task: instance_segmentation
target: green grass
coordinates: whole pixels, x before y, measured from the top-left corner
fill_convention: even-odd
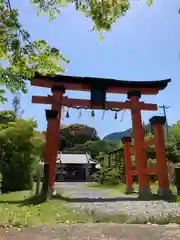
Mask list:
[[[89,183],[85,185],[84,186],[95,189],[99,190],[103,190],[108,191],[109,194],[113,196],[116,196],[120,194],[124,194],[125,190],[125,186],[124,184],[112,185],[105,184],[93,183]],[[153,194],[157,193],[158,187],[158,183],[151,183],[151,189]],[[176,194],[177,193],[175,185],[171,185],[171,189],[174,194]],[[138,184],[135,183],[133,184],[134,190],[136,193],[138,190]],[[131,195],[138,196],[136,195],[138,194],[134,193]]]
[[[105,222],[137,224],[155,223],[159,224],[176,223],[180,223],[180,217],[168,215],[163,217],[161,216],[151,216],[153,217],[138,216],[134,217],[123,214],[114,215],[114,216],[106,214],[99,214],[93,210],[85,209],[83,213],[79,210],[72,207],[70,203],[64,201],[59,198],[54,198],[46,202],[38,201],[42,199],[41,198],[33,196],[34,192],[28,191],[19,191],[0,195],[0,227],[15,227],[20,229],[24,227],[45,224],[50,224],[65,223],[69,224],[78,223],[85,223],[89,222],[94,223],[105,223]],[[115,186],[112,191],[116,192],[116,193],[122,190],[122,188]],[[107,186],[100,187],[92,183],[90,187],[95,187],[99,189],[107,188]]]
[[[35,205],[31,204],[26,204],[28,198],[32,197],[32,191],[20,191],[18,192],[13,192],[5,194],[0,195],[0,226],[3,227],[11,227],[9,226],[20,227],[31,226],[41,224],[65,223],[78,223],[91,221],[91,217],[85,213],[81,213],[74,209],[67,203],[58,199],[53,199],[47,202]]]

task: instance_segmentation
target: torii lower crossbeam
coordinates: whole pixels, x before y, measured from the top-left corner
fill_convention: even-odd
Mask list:
[[[155,104],[150,104],[142,102],[139,101],[136,105],[132,104],[132,102],[128,101],[124,102],[106,101],[104,108],[104,109],[108,110],[109,109],[129,109],[131,110],[135,108],[139,110],[143,110],[156,111],[157,109],[157,105]],[[76,106],[80,107],[85,108],[102,109],[102,106],[97,105],[93,105],[93,108],[91,102],[91,101],[87,99],[88,100],[82,99],[76,99],[65,97],[63,97],[62,102],[62,106],[64,106],[71,107]],[[33,96],[32,99],[32,103],[41,104],[51,104],[55,103],[52,96]]]

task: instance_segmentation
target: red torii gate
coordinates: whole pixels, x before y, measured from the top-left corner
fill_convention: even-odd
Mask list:
[[[148,168],[147,165],[145,167],[141,168],[142,167],[137,165],[137,166],[136,170],[133,170],[132,167],[131,155],[132,153],[136,153],[136,149],[135,146],[131,148],[131,137],[123,137],[124,149],[125,170],[126,180],[126,193],[130,193],[134,191],[133,186],[133,181],[132,176],[136,174],[139,178],[139,172],[141,171],[141,174],[149,177],[149,175],[154,175],[156,174],[158,179],[159,185],[158,192],[157,192],[159,196],[167,198],[172,196],[172,193],[169,187],[168,172],[167,164],[166,160],[165,149],[164,132],[163,127],[166,121],[166,118],[162,116],[154,116],[149,120],[154,130],[154,137],[148,141],[144,141],[144,143],[141,147],[146,151],[149,146],[153,145],[155,146],[156,158],[156,167],[152,168]],[[139,185],[139,195],[144,194],[142,195],[151,193],[150,189],[146,189],[146,192],[145,190],[141,188],[141,185]],[[139,166],[141,170],[139,171]],[[143,194],[142,191],[143,190]]]
[[[82,77],[77,77],[62,75],[58,75],[54,77],[36,75],[30,85],[35,86],[50,88],[52,92],[52,96],[32,96],[32,103],[41,104],[51,104],[51,110],[46,110],[46,117],[48,122],[47,129],[45,152],[45,174],[48,180],[47,185],[43,187],[49,189],[51,193],[54,187],[56,167],[56,160],[58,148],[59,148],[61,111],[63,106],[72,107],[76,107],[111,110],[128,109],[131,111],[134,142],[134,151],[136,155],[136,162],[139,187],[139,195],[150,193],[149,177],[147,171],[147,163],[146,150],[144,147],[144,132],[141,117],[141,110],[157,111],[157,104],[150,104],[139,101],[141,95],[155,95],[166,87],[171,80],[170,79],[159,81],[143,81],[139,82],[135,81],[120,81],[109,79]],[[165,153],[163,145],[161,145],[163,141],[163,131],[156,127],[155,133],[155,137],[157,154],[157,158],[162,160],[164,168],[163,169],[167,168],[165,160]],[[91,92],[91,99],[75,99],[64,97],[65,90],[86,91]],[[128,100],[124,102],[106,101],[106,93],[123,94],[127,94]],[[163,175],[160,180],[161,182],[166,180],[166,184],[161,183],[161,192],[169,192],[169,188],[167,171],[162,172],[160,169],[157,174]],[[125,161],[127,167],[130,162],[129,157],[130,153],[126,144],[125,145],[125,150],[126,154]]]

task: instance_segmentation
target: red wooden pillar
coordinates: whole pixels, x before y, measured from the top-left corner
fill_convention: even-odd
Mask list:
[[[136,158],[136,167],[138,174],[139,193],[139,197],[149,196],[151,193],[151,191],[149,183],[149,178],[148,174],[144,173],[147,167],[147,161],[146,150],[144,147],[144,130],[142,124],[141,114],[141,110],[137,108],[141,94],[139,91],[131,91],[133,92],[128,92],[128,98],[133,105],[135,107],[131,110],[132,124],[133,133],[134,141],[134,146]]]
[[[57,154],[59,149],[60,137],[60,124],[62,108],[62,101],[63,95],[65,92],[65,90],[64,86],[53,86],[51,90],[53,95],[52,111],[53,110],[58,111],[58,115],[57,118],[54,123],[54,134],[53,132],[54,138],[53,145],[54,145],[53,149],[54,149],[53,153],[52,164],[52,172],[51,174],[52,176],[50,184],[50,188],[52,188],[53,190],[54,186],[56,173],[56,166]]]
[[[159,185],[158,194],[163,197],[173,196],[172,195],[172,193],[169,187],[168,172],[167,162],[166,160],[165,149],[164,132],[163,125],[165,124],[166,120],[166,118],[162,116],[154,116],[149,120],[154,130],[155,140],[156,161],[157,169],[157,173]]]
[[[131,137],[125,137],[122,139],[124,146],[124,155],[125,167],[125,171],[126,187],[126,193],[130,193],[134,192],[133,185],[133,181],[131,172],[132,170],[131,152],[130,144],[131,142]]]
[[[44,190],[47,191],[49,190],[50,195],[53,193],[54,189],[54,185],[56,173],[56,165],[57,153],[59,148],[60,130],[61,109],[63,95],[65,91],[64,87],[62,86],[53,86],[52,89],[53,96],[51,97],[53,98],[52,103],[52,110],[46,110],[46,117],[48,122],[47,127],[46,143],[45,150],[45,165],[44,172],[45,170],[45,175],[48,175],[48,183],[45,184]]]
[[[44,188],[45,193],[48,193],[48,190],[53,188],[53,167],[54,157],[55,147],[54,143],[56,139],[55,138],[56,134],[55,132],[56,130],[55,125],[57,121],[58,117],[58,111],[54,110],[46,110],[46,118],[48,122],[47,123],[47,129],[46,140],[45,151],[44,176],[45,180],[43,190]],[[47,179],[47,183],[46,181]]]

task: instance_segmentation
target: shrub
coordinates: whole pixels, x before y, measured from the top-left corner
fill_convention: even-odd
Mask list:
[[[94,181],[98,181],[98,182],[112,185],[114,184],[118,184],[120,179],[120,174],[118,169],[109,167],[104,167],[102,168],[94,174],[93,173],[92,178]]]
[[[41,141],[43,140],[36,138],[34,128],[36,127],[36,123],[31,120],[26,120],[20,119],[18,120],[7,124],[0,132],[0,160],[1,158],[0,167],[0,171],[2,174],[3,179],[2,180],[2,192],[5,192],[19,190],[30,189],[32,186],[32,176],[34,169],[35,169],[41,153],[41,146],[42,148]]]

